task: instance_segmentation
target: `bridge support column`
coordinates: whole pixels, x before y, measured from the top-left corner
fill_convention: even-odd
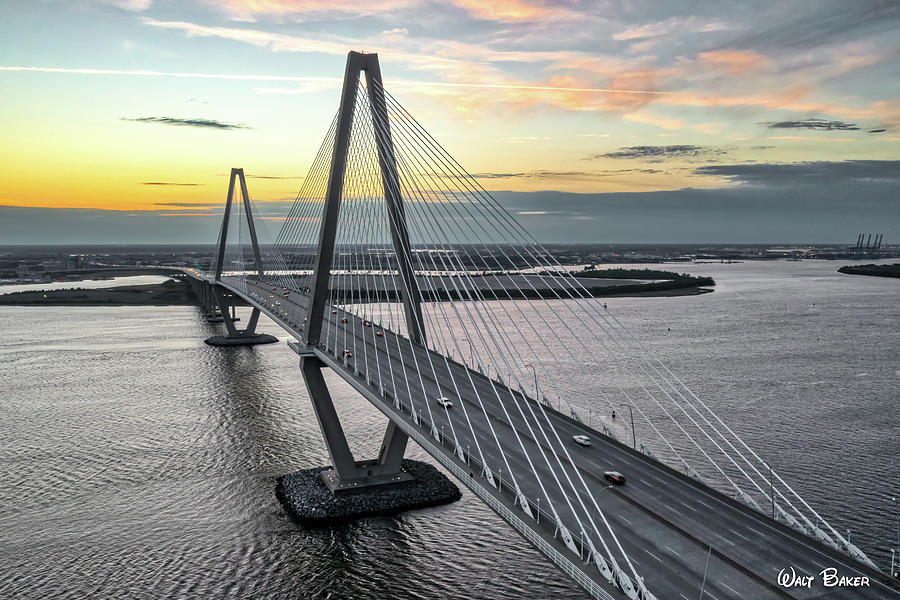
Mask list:
[[[207,322],[222,322],[223,318],[215,301],[211,284],[203,282],[200,286],[198,297],[200,300],[200,307],[204,312]]]
[[[258,322],[260,310],[254,307],[247,325],[244,329],[237,329],[234,324],[235,319],[229,312],[229,308],[233,309],[234,303],[228,299],[234,297],[227,289],[217,285],[209,285],[210,292],[214,300],[214,306],[218,307],[219,320],[224,321],[228,333],[224,336],[213,336],[205,340],[207,344],[215,346],[238,346],[264,344],[278,342],[277,338],[271,335],[255,332],[256,326]]]
[[[300,367],[333,467],[322,471],[320,477],[334,495],[361,491],[373,488],[394,485],[412,481],[413,477],[404,471],[401,464],[407,440],[407,435],[395,427],[392,421],[389,425],[379,459],[356,461],[351,451],[322,373],[325,366],[318,357],[311,355],[301,356]]]

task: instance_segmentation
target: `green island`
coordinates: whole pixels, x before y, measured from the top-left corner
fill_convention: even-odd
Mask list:
[[[880,265],[872,264],[844,266],[838,269],[839,273],[858,275],[865,275],[883,277],[889,277],[896,278],[900,277],[900,263],[884,264]]]

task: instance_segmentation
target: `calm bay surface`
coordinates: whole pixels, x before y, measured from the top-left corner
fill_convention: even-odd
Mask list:
[[[586,598],[582,593],[469,492],[453,505],[315,530],[302,529],[288,517],[273,494],[277,475],[329,462],[293,354],[284,344],[236,349],[209,348],[202,341],[223,326],[207,324],[193,307],[5,307],[0,307],[0,557],[0,598]],[[900,491],[900,280],[837,274],[834,261],[669,265],[674,270],[714,276],[717,291],[702,296],[609,299],[609,309],[753,447],[761,451],[813,506],[844,531],[886,571],[900,532],[900,507],[891,501]],[[354,451],[362,457],[377,452],[385,421],[380,413],[333,375],[327,376]],[[608,408],[585,396],[572,401],[606,419]],[[285,337],[271,322],[263,320],[261,330]],[[417,446],[410,446],[413,458],[429,460]],[[573,374],[597,366],[570,364]]]

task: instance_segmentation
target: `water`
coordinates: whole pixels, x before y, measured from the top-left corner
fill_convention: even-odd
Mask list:
[[[207,325],[193,307],[0,307],[0,432],[0,598],[198,598],[202,597],[305,598],[582,598],[586,597],[466,490],[460,503],[387,518],[367,519],[328,529],[306,530],[291,521],[273,495],[276,476],[329,461],[292,353],[283,344],[223,350],[202,343],[222,325]],[[900,413],[897,408],[900,379],[900,280],[838,275],[836,263],[822,261],[678,266],[677,270],[714,276],[719,284],[714,294],[675,298],[610,299],[609,307],[753,446],[759,449],[808,500],[885,568],[889,562],[888,544],[896,545],[896,513],[889,496],[900,496]],[[328,378],[352,446],[359,456],[374,456],[383,431],[384,417],[331,374]],[[421,460],[428,457],[414,445],[410,455]],[[261,330],[275,332],[273,324],[263,321]]]

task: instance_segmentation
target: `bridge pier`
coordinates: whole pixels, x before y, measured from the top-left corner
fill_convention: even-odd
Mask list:
[[[391,514],[453,502],[462,497],[459,489],[442,473],[430,464],[403,458],[408,436],[390,421],[377,459],[358,461],[353,457],[322,373],[327,366],[311,349],[292,343],[290,347],[301,355],[300,368],[332,463],[330,467],[304,469],[279,478],[276,494],[292,515],[306,525],[320,525],[368,516]]]
[[[233,297],[232,293],[218,285],[208,285],[216,308],[213,313],[217,315],[217,322],[224,322],[228,333],[224,336],[218,335],[206,339],[205,343],[215,346],[239,346],[254,345],[279,342],[277,338],[271,335],[255,332],[261,310],[254,307],[247,325],[244,329],[237,329],[234,324],[235,319],[228,309],[234,309],[234,304],[227,299]]]
[[[356,461],[350,449],[321,370],[326,367],[316,355],[301,356],[300,367],[327,448],[332,461],[332,468],[321,471],[320,477],[332,494],[354,493],[377,487],[401,484],[411,481],[413,477],[402,470],[402,461],[408,437],[391,422],[388,426],[380,454],[377,459]]]

